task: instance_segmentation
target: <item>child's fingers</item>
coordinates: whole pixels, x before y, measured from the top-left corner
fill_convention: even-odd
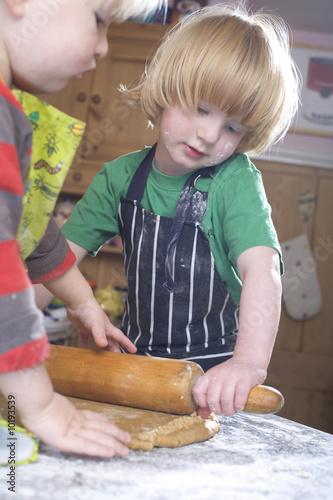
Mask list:
[[[192,394],[197,405],[201,408],[206,408],[208,407],[207,400],[207,392],[209,384],[209,379],[207,375],[202,375],[196,382],[192,389]]]
[[[96,329],[92,329],[92,334],[95,342],[99,347],[104,348],[108,346],[108,341],[104,332],[104,331]]]
[[[211,413],[211,409],[208,407],[204,408],[200,407],[197,411],[198,416],[199,416],[204,419],[207,419]]]
[[[109,338],[107,339],[108,343],[107,345],[104,349],[104,350],[112,352],[120,353],[122,352],[118,344],[114,341],[111,339]]]
[[[124,457],[128,454],[129,450],[127,447],[114,440],[107,445],[105,439],[99,439],[95,437],[90,440],[85,438],[83,439],[77,438],[77,442],[74,444],[73,449],[69,450],[69,451],[74,453],[103,458],[112,458],[116,456],[120,457]]]
[[[84,430],[84,433],[76,435],[71,438],[66,440],[65,448],[62,451],[106,458],[111,458],[115,456],[123,457],[127,455],[129,451],[128,447],[111,435],[107,435],[103,432],[96,430]]]
[[[109,338],[110,337],[124,348],[129,352],[134,354],[137,350],[136,346],[132,343],[130,339],[120,330],[110,323],[109,324],[106,330],[106,334]]]
[[[236,412],[241,411],[242,411],[245,406],[246,405],[249,393],[252,387],[252,385],[250,381],[245,381],[247,382],[241,381],[243,382],[238,383],[236,387],[235,393],[234,404],[234,408]]]
[[[222,386],[219,387],[219,391],[216,396],[216,413],[220,415],[223,414],[229,416],[233,416],[236,412],[234,406],[235,388],[235,384],[233,380],[225,380]]]
[[[128,449],[126,445],[129,443],[131,438],[129,434],[119,428],[104,416],[88,410],[84,410],[77,413],[78,420],[81,420],[80,425],[74,430],[73,441],[73,446],[77,447],[75,452],[104,457],[111,457],[115,455],[122,457],[128,455]],[[73,422],[73,426],[76,427],[76,422]]]

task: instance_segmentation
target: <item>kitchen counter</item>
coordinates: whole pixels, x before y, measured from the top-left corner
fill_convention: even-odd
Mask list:
[[[333,500],[333,435],[316,430],[274,415],[257,415],[244,413],[231,417],[220,417],[221,431],[212,440],[175,449],[155,448],[152,452],[131,451],[125,459],[95,459],[61,453],[45,445],[41,444],[38,462],[16,468],[16,493],[8,491],[6,481],[7,467],[0,468],[0,496],[2,500],[22,499],[45,500],[113,500],[172,500],[176,498],[196,500],[220,499],[233,500]]]

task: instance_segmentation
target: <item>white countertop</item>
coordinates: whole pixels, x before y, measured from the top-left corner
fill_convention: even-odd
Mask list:
[[[19,499],[46,500],[111,500],[173,500],[177,498],[188,500],[292,500],[333,500],[333,435],[298,424],[274,415],[263,416],[243,413],[233,417],[220,417],[221,431],[213,440],[174,449],[159,448],[151,452],[131,451],[125,459],[94,459],[61,453],[42,444],[37,463],[17,467],[16,490],[15,494],[7,490],[5,475],[9,468],[0,468],[0,499],[5,500]]]

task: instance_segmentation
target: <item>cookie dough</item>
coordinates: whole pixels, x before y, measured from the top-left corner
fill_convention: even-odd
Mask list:
[[[212,413],[208,419],[203,419],[195,414],[189,416],[177,417],[175,420],[151,430],[132,435],[132,439],[129,445],[130,449],[136,449],[151,450],[155,447],[167,447],[171,448],[178,447],[197,442],[202,442],[214,436],[220,429],[217,419]]]
[[[203,419],[194,413],[188,416],[181,416],[152,411],[114,405],[76,398],[68,398],[79,410],[87,409],[102,413],[112,420],[118,427],[130,433],[132,437],[129,448],[136,450],[151,450],[155,447],[167,447],[174,448],[197,442],[201,442],[209,439],[215,435],[220,429],[218,421],[215,415],[211,414],[209,418]]]

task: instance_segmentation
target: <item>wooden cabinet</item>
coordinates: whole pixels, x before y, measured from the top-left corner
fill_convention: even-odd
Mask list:
[[[289,318],[283,307],[279,330],[266,383],[277,387],[285,396],[285,406],[279,414],[309,426],[333,433],[333,218],[333,170],[323,169],[260,161],[256,161],[256,166],[261,170],[268,199],[272,207],[272,216],[281,243],[301,234],[305,224],[315,262],[323,299],[323,306],[317,315],[304,321],[296,321]],[[299,202],[301,194],[307,191],[312,194],[316,201],[315,215],[307,217],[299,213]]]
[[[278,336],[269,371],[267,382],[281,390],[286,400],[285,406],[280,415],[313,427],[333,433],[333,248],[330,244],[333,240],[333,171],[257,160],[255,164],[261,170],[268,198],[272,208],[272,215],[281,243],[298,235],[303,231],[304,217],[298,213],[299,194],[308,190],[316,196],[316,213],[307,220],[307,231],[313,251],[324,242],[321,253],[322,258],[316,261],[324,305],[318,315],[306,321],[293,321],[283,311]],[[106,58],[99,61],[96,72],[72,81],[62,93],[46,99],[60,109],[86,122],[87,126],[80,150],[65,182],[63,193],[80,197],[104,163],[128,152],[140,149],[146,144],[151,146],[156,140],[157,132],[148,129],[140,110],[125,103],[117,90],[120,84],[129,84],[143,72],[147,56],[151,54],[167,28],[161,25],[127,23],[113,26],[109,32],[109,52]],[[88,278],[96,280],[99,287],[109,283],[114,286],[126,287],[121,251],[117,248],[104,247],[96,258],[87,257],[79,267]]]

